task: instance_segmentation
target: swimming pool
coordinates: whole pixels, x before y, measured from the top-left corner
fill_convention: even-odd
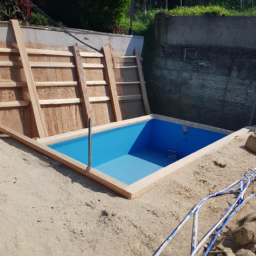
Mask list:
[[[127,185],[131,185],[140,180],[156,172],[165,167],[170,165],[211,144],[225,137],[227,134],[220,129],[219,132],[200,128],[192,127],[188,125],[161,120],[155,118],[146,121],[128,125],[93,134],[92,137],[92,167],[101,172]],[[48,146],[53,149],[70,157],[84,164],[88,164],[88,136],[84,136],[79,138],[58,143]]]

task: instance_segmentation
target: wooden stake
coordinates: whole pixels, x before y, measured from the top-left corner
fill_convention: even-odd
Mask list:
[[[104,57],[105,55],[106,78],[110,95],[112,105],[114,112],[115,121],[120,121],[122,120],[120,108],[118,98],[115,81],[113,64],[111,54],[110,49],[108,45],[104,46],[103,45]]]
[[[19,20],[10,20],[11,23],[13,28],[14,33],[17,43],[20,54],[22,64],[27,82],[28,89],[31,101],[32,108],[34,113],[36,124],[38,131],[39,136],[40,138],[47,137],[48,135],[45,124],[38,97],[34,80],[33,75],[26,50],[25,45],[21,31],[18,21]]]
[[[134,51],[136,58],[138,68],[139,80],[140,78],[141,91],[145,108],[146,113],[147,115],[151,114],[150,108],[149,104],[146,90],[144,77],[143,73],[142,66],[139,53],[138,52],[136,48],[135,47],[135,51]]]
[[[73,45],[73,47],[77,73],[78,74],[79,82],[81,90],[82,98],[83,99],[82,103],[85,115],[85,121],[88,127],[88,119],[91,118],[92,113],[91,106],[89,99],[87,88],[86,78],[80,53],[77,43]]]

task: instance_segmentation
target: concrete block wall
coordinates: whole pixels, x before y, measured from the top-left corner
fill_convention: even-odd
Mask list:
[[[256,94],[256,31],[255,27],[256,17],[172,17],[161,14],[155,17],[155,35],[154,50],[144,58],[144,69],[148,94],[152,112],[186,120],[231,130],[235,130],[248,125],[253,104]]]

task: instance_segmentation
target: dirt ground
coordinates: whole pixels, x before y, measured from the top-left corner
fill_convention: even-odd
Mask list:
[[[85,255],[89,256],[152,255],[166,238],[182,220],[192,207],[208,194],[222,189],[241,178],[252,169],[256,168],[256,155],[249,152],[243,147],[248,135],[240,137],[236,137],[233,141],[222,148],[181,169],[178,173],[167,179],[158,187],[137,199],[130,201],[121,197],[105,187],[54,161],[10,138],[0,138],[0,152],[1,156],[0,169],[0,255],[9,256],[52,256],[64,255],[71,256]],[[210,200],[200,209],[199,218],[199,239],[219,219],[229,206],[233,199],[231,195]],[[163,252],[162,256],[173,255],[189,255],[192,221],[190,220],[180,231]],[[256,199],[252,199],[237,215],[236,220],[256,210]],[[213,161],[220,161],[227,165],[223,168],[218,166]]]

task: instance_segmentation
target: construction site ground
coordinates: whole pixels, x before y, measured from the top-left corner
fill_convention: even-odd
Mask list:
[[[159,186],[140,197],[131,201],[123,198],[110,190],[88,178],[8,137],[0,137],[0,152],[1,156],[0,169],[0,255],[12,256],[54,256],[58,255],[75,256],[81,255],[92,256],[119,256],[152,255],[192,208],[203,198],[209,194],[221,190],[241,178],[252,169],[256,168],[256,156],[245,149],[244,145],[249,134],[241,137],[237,137],[230,143],[179,170],[176,174],[164,180]],[[230,195],[209,200],[200,210],[199,217],[199,238],[217,222],[227,209],[234,198]],[[170,243],[162,255],[189,255],[191,234],[192,220],[190,220]],[[235,217],[232,221],[234,223],[246,215],[256,211],[256,199],[252,198],[246,205]]]

